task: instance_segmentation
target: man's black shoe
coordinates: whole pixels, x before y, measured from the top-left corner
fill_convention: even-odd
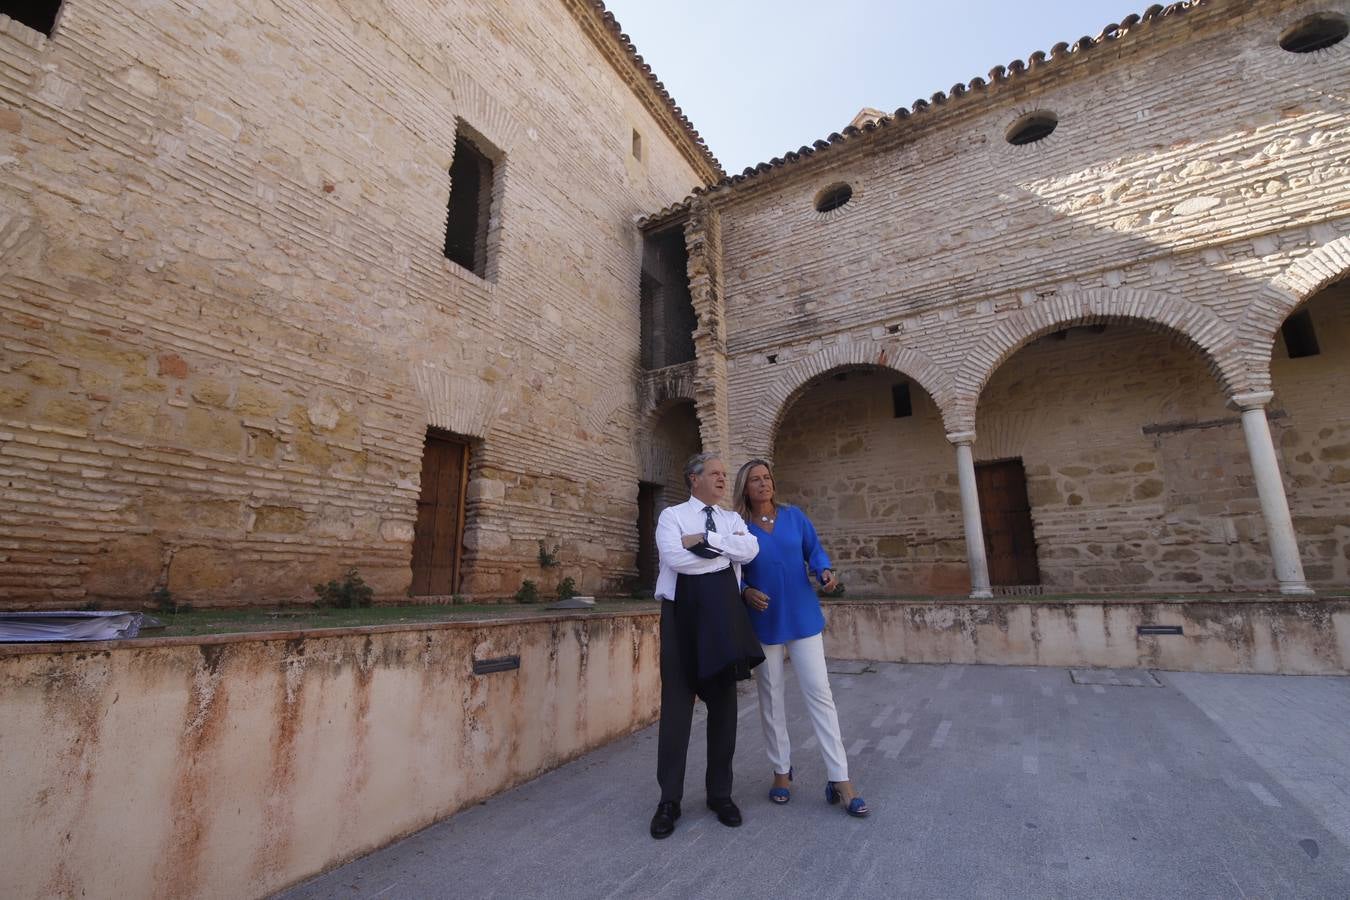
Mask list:
[[[716,799],[708,799],[707,806],[716,813],[719,822],[728,827],[739,827],[743,821],[741,813],[736,804],[730,798]]]
[[[658,804],[656,812],[652,819],[650,829],[651,836],[656,839],[662,839],[668,837],[673,833],[676,821],[681,815],[680,803],[676,801],[663,801]]]

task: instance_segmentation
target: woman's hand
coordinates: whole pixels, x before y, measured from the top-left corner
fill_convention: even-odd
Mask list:
[[[762,592],[752,587],[747,587],[743,593],[743,597],[746,603],[753,609],[761,612],[767,609],[770,598]]]
[[[832,571],[828,569],[821,571],[821,590],[827,594],[832,593],[837,589],[838,583]]]

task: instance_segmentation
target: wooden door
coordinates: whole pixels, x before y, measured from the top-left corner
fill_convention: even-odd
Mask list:
[[[424,449],[420,496],[418,501],[412,560],[413,575],[412,594],[421,596],[453,594],[458,587],[458,568],[463,529],[463,497],[467,473],[468,449],[467,444],[444,435],[429,432]]]
[[[976,465],[976,480],[991,584],[998,586],[1040,584],[1033,525],[1028,498],[1024,468],[1021,459],[1014,459]]]

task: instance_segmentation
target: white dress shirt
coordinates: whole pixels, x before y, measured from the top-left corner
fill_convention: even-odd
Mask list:
[[[706,534],[707,545],[720,555],[714,558],[703,558],[683,547],[682,538],[685,534],[704,534],[706,529],[705,503],[691,496],[689,500],[661,511],[656,531],[656,542],[660,559],[660,567],[655,593],[657,599],[674,600],[678,574],[709,574],[733,565],[739,582],[739,566],[754,559],[759,550],[757,538],[750,534],[740,514],[712,505],[713,517],[717,530]]]

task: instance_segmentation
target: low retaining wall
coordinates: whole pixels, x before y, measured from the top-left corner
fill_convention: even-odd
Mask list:
[[[841,658],[921,663],[955,663],[1079,667],[1140,668],[1205,672],[1307,674],[1350,674],[1350,599],[1307,600],[1222,600],[1151,601],[1147,600],[850,602],[833,601],[824,604],[828,625],[825,635],[826,655]],[[1181,626],[1182,634],[1140,635],[1139,626]]]
[[[0,648],[0,897],[90,896],[243,897],[267,894],[441,819],[653,721],[659,706],[659,624],[656,612],[252,635]],[[904,662],[1072,666],[1302,674],[1350,674],[1350,599],[1299,602],[1270,600],[952,602],[827,602],[826,650],[829,656]],[[475,675],[472,661],[519,656],[519,669]],[[1139,635],[1140,626],[1180,625],[1182,635]]]
[[[11,898],[60,896],[255,897],[269,893],[436,821],[651,722],[659,707],[658,614],[646,613],[275,634],[0,648],[0,896]],[[473,659],[520,656],[517,670],[474,675]]]

